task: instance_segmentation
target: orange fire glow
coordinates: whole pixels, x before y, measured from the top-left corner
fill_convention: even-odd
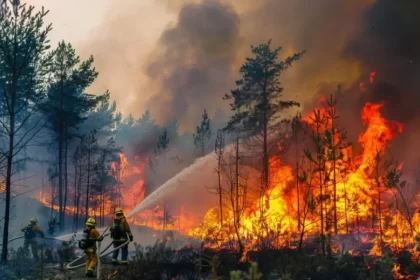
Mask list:
[[[378,223],[382,233],[382,241],[392,249],[400,249],[412,243],[415,234],[409,225],[407,216],[402,214],[398,209],[390,208],[388,204],[393,196],[393,191],[385,186],[384,178],[376,173],[375,164],[378,155],[382,156],[390,140],[403,131],[403,125],[397,122],[384,119],[379,111],[384,104],[375,104],[367,102],[361,112],[361,120],[366,126],[365,131],[359,136],[358,141],[362,149],[356,157],[352,157],[352,147],[346,147],[342,149],[343,156],[336,164],[337,179],[335,184],[336,190],[337,225],[339,234],[362,232],[378,232]],[[269,190],[260,198],[253,201],[246,211],[238,215],[233,210],[224,211],[223,225],[221,226],[217,207],[209,210],[202,224],[189,232],[193,236],[203,239],[217,240],[213,245],[217,247],[226,242],[240,240],[246,246],[245,251],[257,245],[263,239],[271,239],[271,245],[277,247],[287,245],[294,233],[304,232],[305,238],[311,235],[318,235],[321,231],[319,201],[318,206],[314,206],[321,195],[319,187],[320,178],[316,175],[312,178],[312,183],[302,183],[299,192],[289,190],[292,183],[296,184],[296,179],[291,167],[280,164],[279,159],[271,159],[273,163],[270,167],[273,172]],[[318,123],[318,132],[322,133],[331,128],[331,123],[327,114],[327,110],[324,105],[301,119],[310,125],[316,131]],[[334,204],[331,197],[334,184],[331,179],[323,183],[323,194],[330,197],[323,202],[324,228],[324,234],[333,233],[332,221],[328,221],[332,215]],[[373,240],[374,245],[369,254],[373,255],[381,255],[383,250],[378,236]],[[416,213],[411,219],[412,225],[418,228],[418,216]],[[332,162],[327,160],[326,165],[331,174],[333,169]],[[306,207],[314,207],[313,211],[306,211],[302,208],[306,201]],[[374,225],[370,229],[367,225],[370,220],[375,220]],[[264,197],[269,197],[269,205],[262,203]],[[372,72],[370,76],[371,84],[376,73]],[[397,170],[402,169],[402,164],[398,164]],[[326,98],[322,97],[319,102],[325,102]],[[298,200],[301,205],[299,211]]]

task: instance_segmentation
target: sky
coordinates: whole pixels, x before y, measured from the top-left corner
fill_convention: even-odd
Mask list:
[[[146,100],[150,95],[138,93],[146,86],[147,79],[142,72],[143,65],[165,27],[173,17],[163,3],[153,0],[123,0],[121,5],[117,5],[115,0],[25,0],[24,2],[33,5],[37,8],[45,7],[50,12],[46,18],[46,23],[53,23],[53,29],[50,34],[50,39],[52,47],[56,46],[60,40],[72,43],[81,59],[85,59],[92,54],[95,58],[95,66],[99,73],[99,77],[88,90],[89,93],[100,94],[107,90],[111,91],[111,98],[117,101],[118,110],[125,115],[132,113],[136,116],[141,115],[147,107],[133,108],[134,101],[138,104],[143,104],[142,99]],[[130,24],[132,28],[127,28]]]
[[[94,55],[95,66],[100,76],[87,91],[94,94],[102,94],[108,89],[116,102],[118,110],[126,116],[131,113],[136,119],[150,108],[152,117],[162,124],[175,117],[180,125],[180,130],[193,130],[199,122],[205,108],[212,119],[217,118],[219,108],[224,112],[223,116],[230,115],[228,102],[222,100],[223,96],[235,87],[235,82],[239,77],[239,69],[250,54],[250,45],[265,43],[271,38],[273,48],[281,46],[280,60],[303,50],[307,51],[303,58],[282,74],[281,81],[284,88],[283,99],[299,101],[301,105],[300,110],[308,110],[320,94],[336,90],[338,82],[349,88],[371,69],[361,69],[360,58],[347,55],[348,47],[360,32],[371,29],[370,25],[365,25],[366,10],[372,7],[374,0],[292,0],[119,0],[22,0],[39,7],[44,6],[50,10],[47,20],[54,25],[50,38],[53,46],[63,39],[73,44],[82,60]],[[380,11],[382,7],[378,4],[376,10]]]

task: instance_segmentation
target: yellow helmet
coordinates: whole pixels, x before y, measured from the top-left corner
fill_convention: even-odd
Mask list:
[[[92,217],[91,217],[87,220],[86,225],[87,226],[92,226],[92,227],[96,226],[96,220]]]
[[[116,208],[115,212],[115,216],[116,215],[120,214],[123,215],[123,209],[121,208]]]
[[[36,224],[37,223],[37,219],[33,217],[30,219],[30,221],[32,224]]]

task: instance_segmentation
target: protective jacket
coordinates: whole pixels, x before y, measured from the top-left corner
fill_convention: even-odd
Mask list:
[[[131,230],[125,217],[123,216],[117,217],[119,216],[115,216],[114,222],[111,226],[110,229],[112,239],[113,237],[113,242],[125,242],[127,239],[127,233],[130,238],[131,241],[132,239],[132,235]]]
[[[30,240],[35,239],[37,234],[38,234],[42,237],[44,237],[44,233],[43,232],[38,225],[34,224],[30,224],[26,226],[25,226],[20,230],[25,233],[25,239]]]
[[[103,238],[98,231],[94,228],[90,227],[86,227],[84,231],[84,233],[87,233],[86,240],[82,240],[84,241],[86,245],[82,247],[85,247],[84,250],[85,253],[92,253],[96,252],[96,241],[101,241],[104,239]]]

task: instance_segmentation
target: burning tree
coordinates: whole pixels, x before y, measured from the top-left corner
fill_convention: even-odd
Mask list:
[[[269,187],[270,177],[269,159],[272,150],[276,145],[276,141],[271,141],[270,135],[277,129],[279,113],[288,108],[300,105],[294,101],[278,101],[284,88],[281,88],[279,78],[281,73],[289,68],[293,63],[301,58],[304,52],[297,53],[281,62],[277,62],[278,56],[281,48],[271,50],[271,39],[268,43],[259,45],[255,47],[251,46],[252,53],[254,57],[246,59],[245,64],[241,67],[240,72],[243,78],[236,82],[238,88],[225,95],[225,99],[234,99],[231,108],[235,113],[232,117],[227,126],[229,128],[235,127],[244,129],[253,135],[261,145],[262,155],[262,177],[261,194],[265,194]]]
[[[291,243],[287,241],[298,233],[299,239],[295,243],[300,251],[307,237],[321,236],[321,252],[331,254],[338,251],[338,237],[332,238],[331,234],[337,230],[338,234],[358,232],[355,238],[361,239],[359,234],[373,233],[378,235],[370,254],[381,254],[383,245],[393,248],[402,248],[412,242],[419,215],[412,212],[411,203],[405,199],[403,191],[407,184],[401,180],[400,164],[383,164],[384,154],[388,141],[392,140],[397,134],[402,132],[403,126],[398,122],[385,120],[380,113],[381,104],[366,103],[361,110],[361,119],[367,129],[357,138],[361,148],[360,153],[353,157],[353,145],[347,141],[346,131],[338,128],[336,101],[331,95],[330,99],[322,98],[320,107],[301,119],[298,115],[291,123],[295,145],[298,140],[296,135],[306,126],[312,130],[311,141],[305,145],[303,158],[296,157],[296,168],[295,172],[276,156],[270,156],[270,172],[272,176],[269,187],[265,193],[256,195],[251,192],[255,182],[251,182],[245,208],[240,215],[235,215],[235,204],[223,213],[223,229],[217,221],[216,209],[211,209],[205,217],[203,224],[189,232],[195,236],[215,238],[226,240],[234,240],[239,243],[239,250],[244,252],[257,245],[261,248],[268,245],[277,248]],[[255,158],[253,149],[242,151],[239,169],[250,166],[251,175],[256,172],[243,158],[250,157]],[[235,145],[231,145],[229,152],[235,154]],[[229,185],[230,179],[226,174],[225,184]],[[235,188],[231,188],[231,193],[235,194]],[[369,226],[373,218],[375,223]],[[236,174],[233,167],[232,174]],[[234,182],[236,177],[231,176]],[[292,186],[291,181],[297,185]]]

